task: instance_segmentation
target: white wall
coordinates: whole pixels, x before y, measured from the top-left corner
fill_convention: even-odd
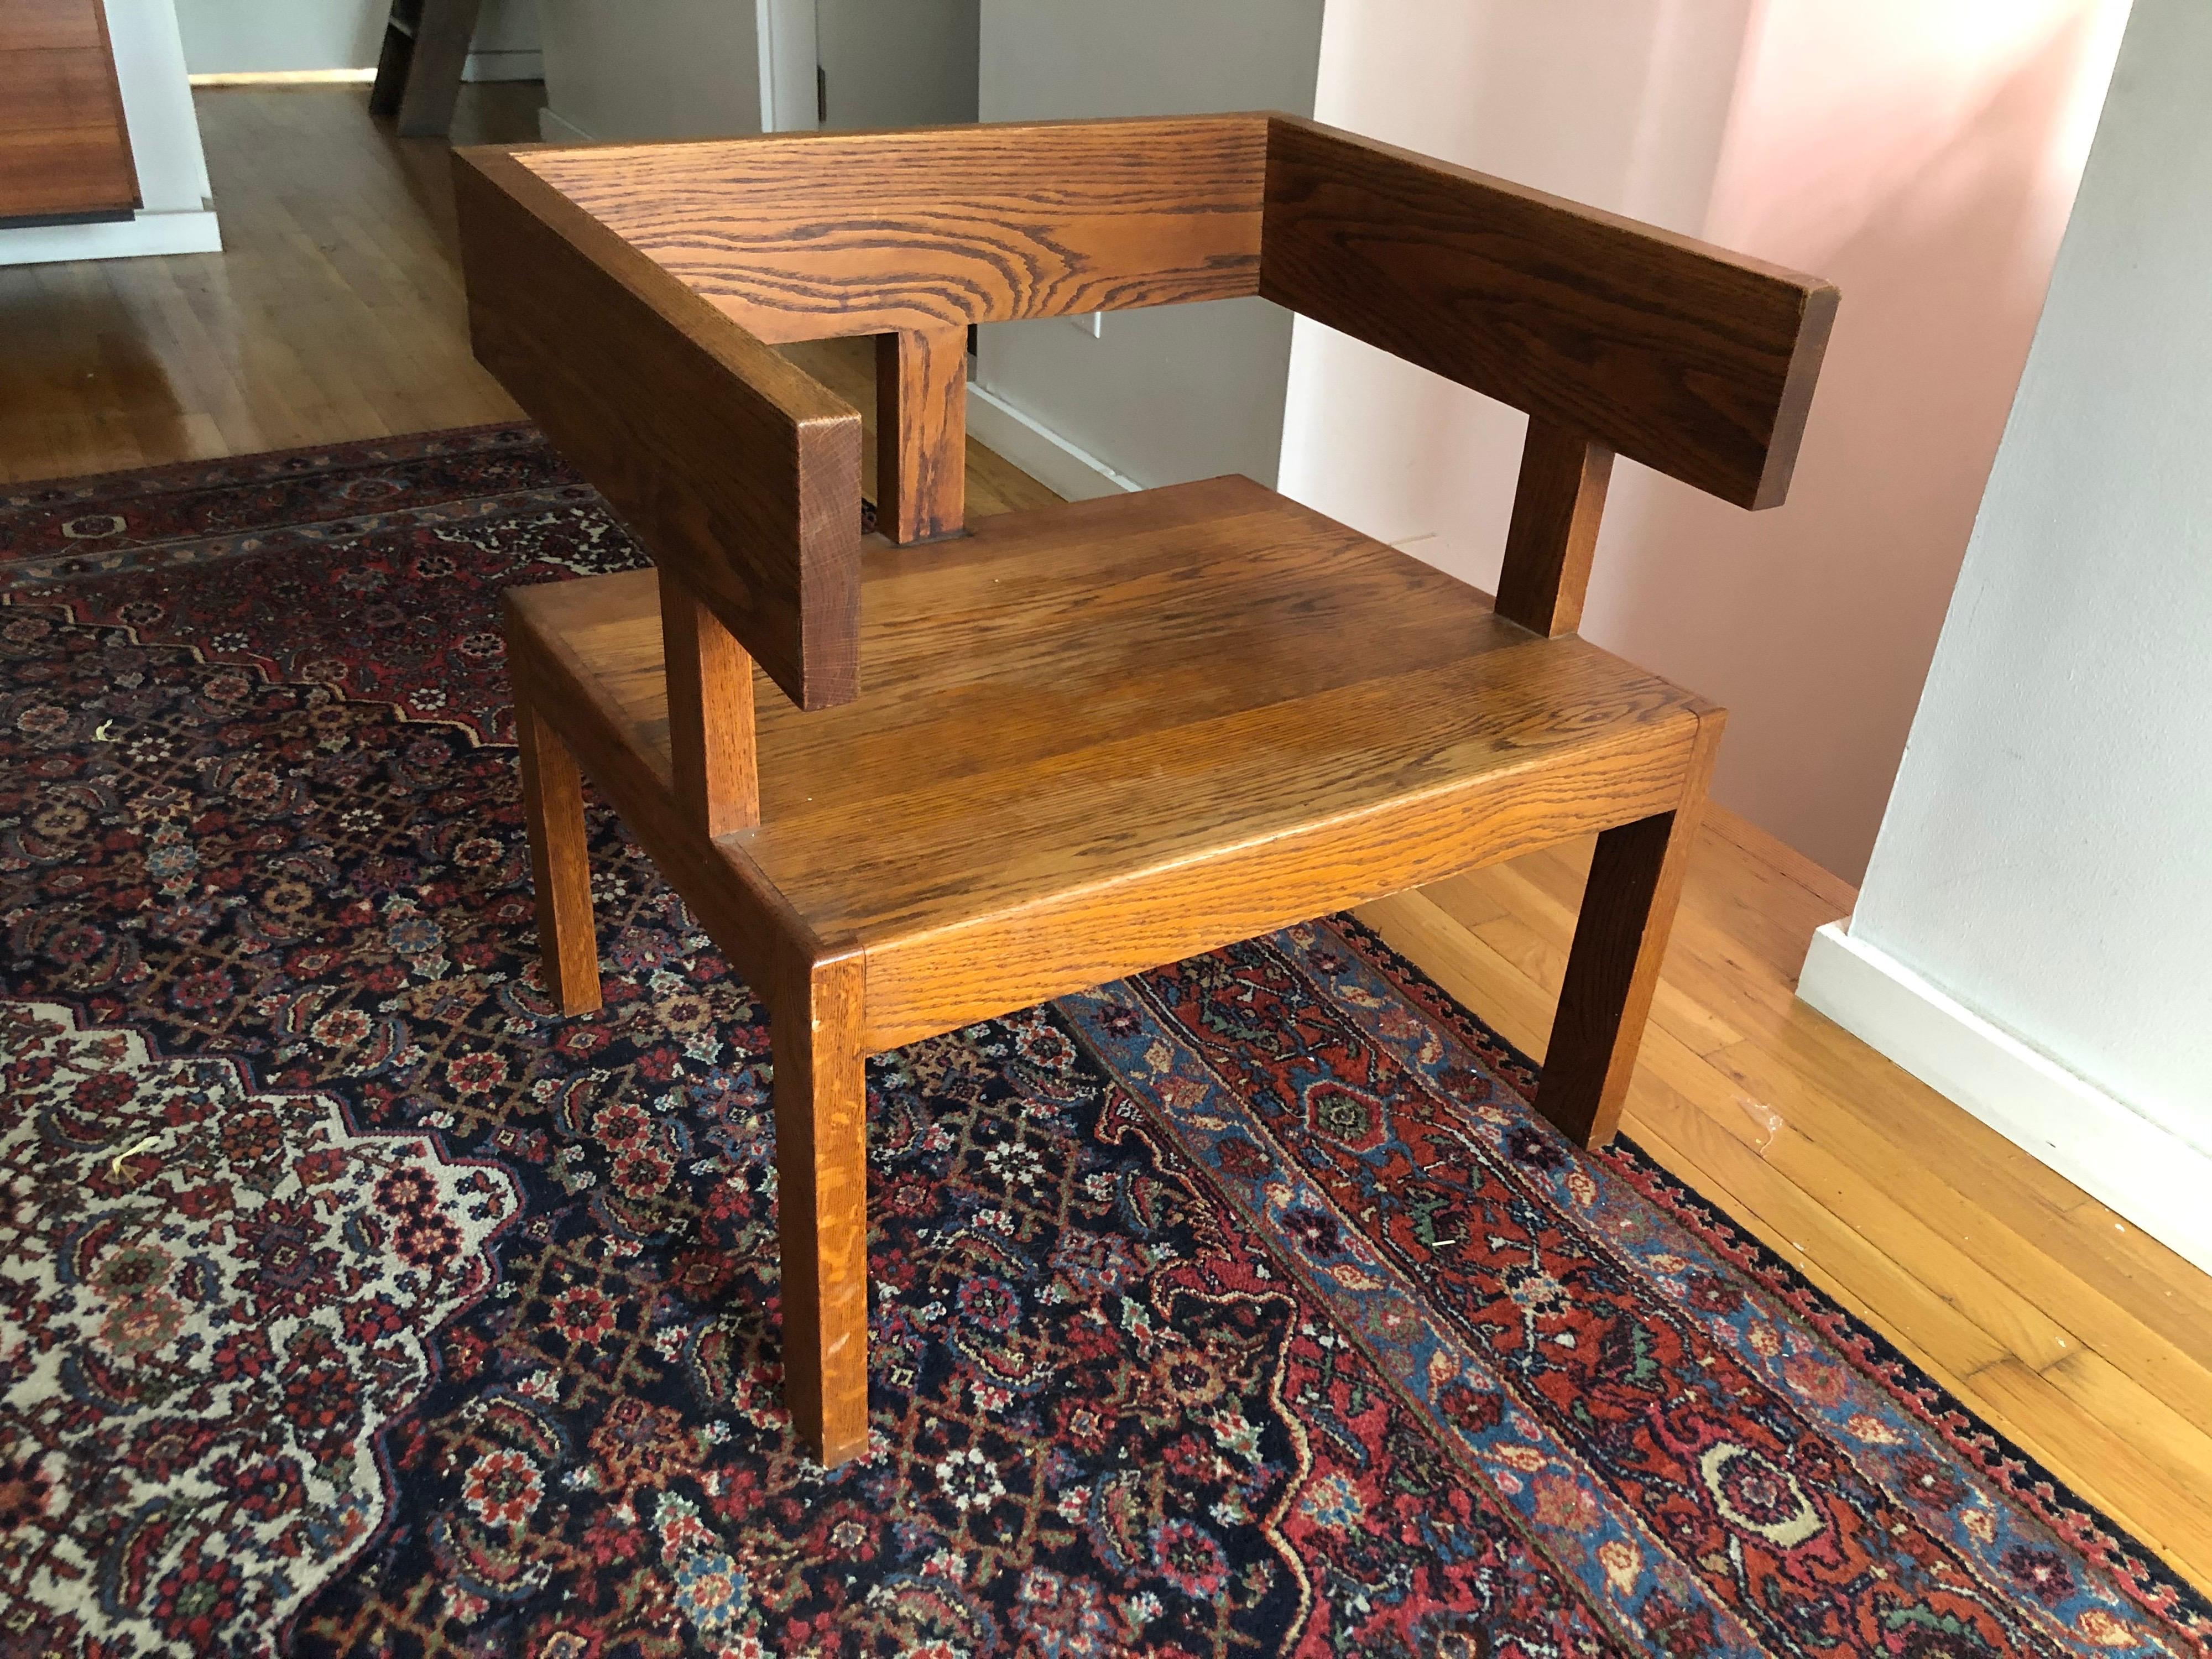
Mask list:
[[[221,240],[173,0],[105,0],[123,108],[143,205],[130,222],[0,229],[0,265],[220,251]]]
[[[547,139],[556,142],[588,138],[621,140],[736,135],[763,130],[760,9],[750,0],[627,0],[617,6],[602,0],[538,0],[548,106],[540,118]],[[812,62],[811,39],[805,41],[805,59]]]
[[[817,60],[823,70],[827,127],[850,130],[975,122],[979,106],[980,0],[816,0]]]
[[[1753,0],[1334,0],[1324,26],[1315,113],[1322,121],[1693,234],[1704,228]],[[1521,413],[1302,318],[1292,356],[1280,488],[1295,497],[1491,591],[1495,589],[1526,421]],[[1613,495],[1637,488],[1624,465]]]
[[[2046,283],[2127,0],[1330,0],[1316,106],[1320,118],[1676,228],[1838,281],[1844,301],[1789,506],[1747,515],[1626,463],[1617,469],[1583,626],[1591,638],[1729,707],[1716,797],[1850,879],[1862,872]],[[1486,587],[1494,582],[1517,464],[1521,418],[1302,323],[1292,362],[1282,482],[1285,491],[1391,541]]]
[[[377,61],[391,0],[175,0],[190,73],[200,75],[374,68]],[[538,72],[536,0],[484,0],[466,73],[471,79],[535,78]]]
[[[540,126],[551,142],[730,136],[767,131],[807,131],[817,126],[817,65],[825,70],[830,128],[868,128],[954,123],[975,119],[979,0],[636,0],[616,9],[599,0],[540,0],[548,100]]]
[[[2138,0],[2037,332],[1849,933],[1850,943],[1898,964],[2203,1156],[2212,1159],[2212,6],[2201,0]],[[2098,1179],[2098,1142],[2135,1128],[2086,1108],[2035,1139],[2060,1167]],[[2177,1168],[2172,1158],[2100,1173],[2122,1190],[2100,1194],[2124,1212]],[[2189,1200],[2212,1249],[2212,1164],[2201,1164]],[[1894,1052],[1896,1033],[1865,1018],[1846,985],[1837,1016]],[[1808,995],[1831,996],[1839,958],[1808,963]],[[1997,1097],[1966,1102],[2002,1115],[2013,1103]]]
[[[1006,404],[1139,485],[1152,486],[1237,471],[1272,484],[1276,477],[1291,337],[1290,315],[1262,301],[1251,299],[1107,313],[1097,337],[1064,319],[997,325],[982,329],[971,422],[980,434],[1041,472],[1044,463],[1015,447],[991,422],[990,399]],[[984,121],[1277,109],[1311,114],[1323,16],[1320,0],[983,0],[980,111]],[[1047,478],[1064,489],[1080,483],[1060,475]]]

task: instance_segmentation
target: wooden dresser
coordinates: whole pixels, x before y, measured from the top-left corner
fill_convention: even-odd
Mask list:
[[[5,0],[0,6],[0,225],[128,217],[141,201],[102,0]]]

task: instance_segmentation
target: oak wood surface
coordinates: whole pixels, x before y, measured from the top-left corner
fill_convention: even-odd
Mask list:
[[[586,1012],[603,1006],[595,929],[592,913],[580,770],[561,733],[542,718],[531,702],[522,700],[516,708],[516,738],[542,957],[547,970],[547,988],[565,1014]]]
[[[812,715],[768,704],[759,709],[762,827],[734,840],[817,932],[858,938],[870,952],[869,1042],[882,1047],[1283,923],[1555,836],[1673,806],[1701,718],[1694,699],[1579,641],[1536,641],[1446,576],[1237,477],[982,521],[968,540],[904,553],[878,546],[865,562],[867,683],[855,703]],[[649,572],[517,592],[514,602],[543,637],[558,640],[638,750],[665,772],[669,738]]]
[[[1613,463],[1611,450],[1540,418],[1532,417],[1527,432],[1495,605],[1498,612],[1547,637],[1577,630]]]
[[[139,200],[137,174],[101,0],[9,0],[0,20],[0,222],[57,216],[127,216]]]
[[[870,440],[863,447],[863,493],[872,501],[884,500],[878,473],[881,450],[878,337],[837,337],[823,340],[786,343],[776,349],[824,386],[861,411]],[[1060,496],[972,437],[964,441],[963,519],[1057,504]]]
[[[849,946],[817,953],[787,949],[770,987],[781,1291],[782,1350],[787,1402],[809,1451],[823,1465],[836,1465],[865,1450],[868,1438],[866,1085],[860,1030],[867,969],[861,952]]]
[[[104,9],[94,0],[10,0],[10,4],[0,9],[0,53],[100,47],[105,34]]]
[[[1680,804],[1662,813],[1607,829],[1599,835],[1583,898],[1535,1103],[1539,1110],[1577,1142],[1605,1145],[1616,1131],[1643,1036],[1725,719],[1719,709],[1702,712]]]
[[[1285,118],[1221,116],[464,154],[458,174],[478,353],[796,702],[819,710],[853,697],[859,672],[850,526],[834,522],[834,495],[857,494],[849,416],[823,387],[781,369],[762,342],[865,331],[879,335],[877,475],[889,538],[902,544],[948,534],[960,526],[963,325],[1084,307],[1163,303],[1257,288],[1530,410],[1528,465],[1507,568],[1507,614],[1548,635],[1570,630],[1577,614],[1613,446],[1620,443],[1705,486],[1760,505],[1781,499],[1826,331],[1826,286],[1603,215]],[[1341,216],[1381,199],[1397,216],[1347,224]]]
[[[994,125],[889,133],[821,132],[678,143],[544,149],[520,154],[520,161],[766,341],[934,328],[1251,295],[1256,289],[1267,122],[1261,116]]]
[[[522,413],[471,352],[451,201],[451,149],[441,141],[405,139],[365,117],[358,87],[311,85],[197,88],[193,97],[225,225],[223,254],[0,268],[0,480],[68,477],[133,466],[519,419]],[[864,337],[788,344],[779,350],[861,412],[864,491],[874,492],[876,394],[872,343]],[[453,125],[460,143],[511,142],[532,135],[543,88],[521,82],[465,85]],[[1054,502],[1054,494],[973,440],[968,443],[967,510],[981,514]]]
[[[663,568],[656,574],[667,701],[668,744],[672,785],[678,809],[695,830],[712,837],[752,826],[759,821],[752,663],[720,622],[677,576]]]
[[[1272,118],[1261,295],[1747,508],[1774,505],[1785,495],[1838,295],[1828,283],[1528,188],[1291,117]]]
[[[904,544],[958,532],[963,526],[966,453],[966,337],[964,329],[945,327],[923,331],[901,331],[878,335],[878,529],[892,542]]]
[[[815,709],[850,699],[858,680],[858,552],[861,427],[859,413],[726,318],[501,151],[468,150],[455,155],[455,185],[476,352],[608,500],[655,557],[674,569],[793,702]]]
[[[519,707],[528,705],[557,720],[565,743],[603,798],[620,802],[624,823],[662,873],[684,893],[707,933],[748,981],[767,985],[786,941],[817,937],[769,882],[735,837],[702,837],[678,807],[665,746],[646,748],[635,742],[625,714],[597,672],[586,665],[570,641],[533,611],[556,588],[534,586],[508,591],[506,642]],[[657,653],[659,642],[641,633],[637,649]]]
[[[470,352],[450,198],[451,152],[443,142],[402,139],[367,117],[359,86],[197,88],[192,95],[223,226],[223,253],[0,268],[0,478],[29,480],[521,418],[520,410]],[[475,142],[530,136],[543,89],[529,83],[485,83],[465,88],[454,132]]]
[[[813,992],[782,964],[808,939],[849,940],[865,963],[865,994],[843,1023],[851,1053],[894,1045],[1593,829],[1607,832],[1561,1017],[1561,1074],[1537,1103],[1593,1144],[1612,1131],[1653,985],[1719,722],[1698,700],[1571,637],[1613,447],[1625,441],[1697,483],[1764,503],[1780,499],[1824,324],[1813,283],[1295,122],[1235,116],[465,155],[459,185],[478,351],[634,524],[650,550],[809,711],[758,711],[759,823],[714,834],[697,630],[657,618],[652,580],[617,574],[514,599],[517,662],[554,665],[539,711],[594,756],[621,756],[599,780],[647,842],[679,841],[678,885],[717,938],[769,939],[770,995],[802,1004]],[[878,333],[878,482],[890,541],[908,546],[957,526],[963,325],[1241,292],[1243,281],[1525,406],[1534,419],[1504,611],[1423,565],[1237,478],[996,519],[960,546],[872,558],[866,591],[805,592],[811,546],[757,533],[780,483],[805,507],[845,455],[786,455],[804,411],[777,400],[769,340]],[[794,1420],[814,1445],[852,1449],[818,1370],[842,1345],[822,1232],[809,1222],[786,1238]],[[1395,191],[1408,215],[1348,228],[1307,212]],[[750,450],[701,439],[691,411],[721,403],[756,433]],[[839,1170],[800,1171],[814,1196],[862,1180],[857,1132]],[[902,613],[902,577],[928,590]],[[805,1118],[796,1085],[779,1119]]]

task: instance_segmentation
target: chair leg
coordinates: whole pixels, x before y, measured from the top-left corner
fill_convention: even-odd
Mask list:
[[[863,1006],[862,958],[857,950],[817,961],[793,960],[770,997],[781,1265],[781,1310],[787,1401],[801,1443],[827,1468],[865,1452],[868,1440],[865,1066],[860,1036]]]
[[[1620,1121],[1678,902],[1686,860],[1701,818],[1713,757],[1724,715],[1714,709],[1703,717],[1681,804],[1676,809],[1607,830],[1598,837],[1534,1102],[1537,1109],[1579,1145],[1595,1149],[1611,1139]]]
[[[518,699],[516,720],[528,839],[535,889],[544,976],[548,988],[566,1014],[583,1013],[603,1006],[592,917],[580,775],[576,761],[556,731],[526,702]]]

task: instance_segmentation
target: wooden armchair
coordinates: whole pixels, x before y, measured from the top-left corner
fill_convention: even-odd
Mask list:
[[[1289,117],[1259,114],[462,154],[457,178],[475,350],[634,529],[656,569],[511,591],[507,628],[546,980],[568,1012],[599,1004],[578,767],[587,772],[772,1013],[787,1397],[805,1444],[832,1465],[867,1442],[864,1055],[1583,833],[1601,833],[1536,1104],[1577,1140],[1600,1143],[1617,1122],[1722,723],[1721,711],[1575,637],[1611,460],[1617,451],[1747,508],[1783,499],[1837,297],[1832,287],[1670,234]],[[1237,477],[963,524],[964,335],[968,324],[1258,294],[1528,411],[1529,428],[1498,600]],[[863,333],[878,337],[880,535],[860,535],[860,418],[769,343]]]

